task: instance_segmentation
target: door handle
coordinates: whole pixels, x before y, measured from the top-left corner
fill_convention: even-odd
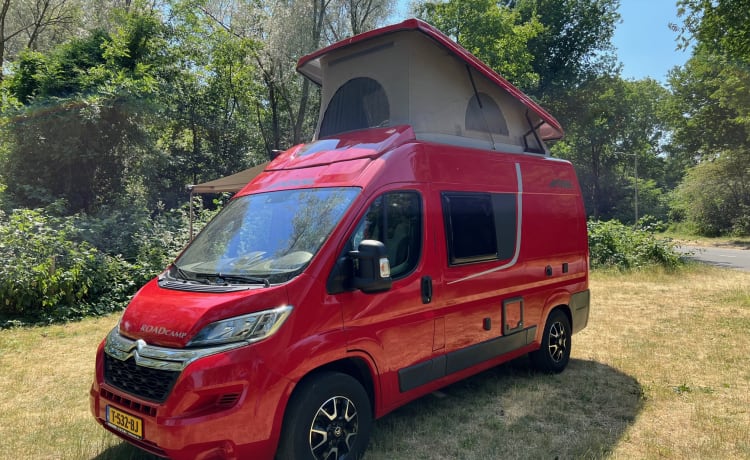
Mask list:
[[[432,284],[432,280],[430,276],[423,276],[421,280],[421,290],[422,300],[423,304],[427,304],[431,302],[432,298],[433,291]]]

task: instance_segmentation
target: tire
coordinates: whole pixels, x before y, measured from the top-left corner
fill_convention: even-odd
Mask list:
[[[361,384],[351,376],[341,373],[323,373],[303,382],[290,400],[284,420],[277,457],[278,460],[356,460],[362,456],[368,444],[373,421],[370,399]]]
[[[559,373],[563,371],[569,362],[571,350],[571,341],[572,331],[569,319],[563,311],[558,309],[551,312],[546,323],[543,334],[541,348],[531,353],[530,356],[533,367],[540,371],[548,373]]]

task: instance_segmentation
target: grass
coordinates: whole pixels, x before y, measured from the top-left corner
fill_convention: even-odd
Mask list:
[[[573,337],[573,356],[566,372],[552,376],[532,373],[523,359],[492,369],[405,406],[377,421],[366,460],[382,459],[611,458],[750,458],[750,288],[750,273],[696,266],[671,274],[656,270],[630,274],[595,273],[592,278],[592,310],[588,328]],[[104,431],[93,421],[88,408],[88,393],[97,343],[116,322],[116,315],[71,324],[0,331],[0,392],[5,396],[0,403],[0,452],[3,458],[30,459],[153,459]]]

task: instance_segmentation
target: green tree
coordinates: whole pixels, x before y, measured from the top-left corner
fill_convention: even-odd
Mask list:
[[[543,31],[543,26],[534,14],[524,19],[520,12],[509,7],[489,0],[450,0],[446,2],[426,2],[417,6],[417,15],[448,35],[477,57],[514,84],[525,88],[537,86],[539,77],[532,65],[533,56],[528,43]]]
[[[732,155],[722,155],[711,161],[705,161],[690,169],[675,193],[674,207],[676,212],[688,221],[689,225],[700,234],[709,236],[732,235],[750,235],[750,151],[745,149]]]
[[[672,161],[688,169],[680,185],[675,191],[674,218],[683,218],[699,233],[712,236],[727,234],[750,234],[750,225],[747,221],[750,213],[750,133],[748,124],[735,106],[735,101],[728,103],[722,95],[732,91],[737,82],[724,78],[726,69],[721,65],[723,59],[714,55],[706,55],[698,51],[683,68],[673,71],[669,76],[674,95],[671,106],[671,121],[674,133],[669,148]]]
[[[160,108],[161,120],[154,120],[150,128],[156,141],[154,154],[147,157],[148,164],[144,171],[152,204],[161,199],[168,207],[178,206],[185,201],[185,185],[198,183],[238,171],[265,158],[263,142],[258,132],[257,115],[259,104],[258,95],[261,91],[257,70],[252,56],[257,45],[253,40],[237,37],[220,28],[211,28],[199,18],[179,9],[171,20],[177,43],[170,51],[172,62],[164,73],[157,101]]]
[[[746,62],[750,59],[750,5],[747,0],[724,0],[718,1],[696,0],[677,0],[678,14],[683,17],[684,22],[681,31],[682,46],[686,48],[692,40],[696,41],[700,47],[712,53],[724,54],[733,59]],[[672,27],[677,30],[677,26]]]
[[[712,1],[682,0],[677,3],[685,20],[682,30],[683,47],[694,42],[693,54],[686,65],[670,73],[669,82],[674,96],[669,107],[670,119],[673,135],[669,147],[669,152],[674,163],[688,169],[683,181],[675,192],[674,216],[686,219],[698,232],[709,235],[732,234],[750,234],[750,227],[748,223],[750,170],[750,73],[750,27],[748,2],[736,0]]]
[[[532,57],[531,63],[533,70],[539,77],[538,84],[523,89],[548,104],[558,100],[563,92],[576,88],[583,82],[603,74],[615,73],[617,65],[611,40],[620,17],[618,12],[619,0],[516,0],[508,2],[520,13],[522,21],[527,22],[537,20],[544,29],[529,40],[528,51]],[[568,116],[558,110],[559,115]]]
[[[294,70],[297,61],[300,57],[334,41],[379,25],[386,19],[394,0],[316,0],[272,1],[261,3],[243,2],[237,0],[219,3],[202,0],[183,0],[175,3],[186,13],[195,15],[197,21],[202,21],[204,27],[223,30],[236,39],[249,40],[256,44],[248,55],[257,69],[256,80],[262,83],[263,90],[256,97],[256,126],[261,134],[268,154],[275,150],[284,149],[311,138],[316,123],[319,106],[319,93],[308,80],[301,77]]]
[[[46,50],[57,45],[74,36],[81,12],[78,0],[0,0],[0,82],[4,77],[4,66],[8,58],[12,59],[20,52],[25,49],[40,51]]]
[[[639,217],[648,214],[663,218],[667,217],[663,190],[665,186],[663,148],[665,141],[663,134],[665,124],[659,110],[668,96],[667,90],[653,80],[627,81],[618,76],[604,75],[586,82],[570,94],[565,104],[578,115],[570,120],[565,138],[553,146],[553,154],[572,160],[578,173],[588,214],[596,219],[607,219],[616,218],[626,222],[635,222],[636,186],[639,186]],[[637,161],[638,166],[637,183],[635,166]]]
[[[115,200],[126,193],[138,170],[145,142],[144,118],[151,108],[142,103],[154,89],[154,74],[163,44],[161,22],[153,15],[137,15],[129,18],[114,36],[95,31],[84,38],[71,41],[48,54],[30,52],[22,55],[12,76],[6,84],[9,93],[25,105],[5,115],[11,115],[13,121],[5,124],[9,145],[7,154],[3,161],[2,176],[16,202],[23,206],[40,206],[62,198],[68,203],[70,212],[95,210],[101,203]]]
[[[750,3],[746,0],[724,0],[717,2],[701,0],[678,0],[679,11],[684,18],[684,25],[682,29],[683,48],[693,41],[696,45],[693,52],[693,69],[686,70],[712,74],[714,91],[711,95],[712,103],[732,113],[731,123],[742,124],[747,131],[750,127]],[[713,69],[699,69],[700,66],[709,66]]]

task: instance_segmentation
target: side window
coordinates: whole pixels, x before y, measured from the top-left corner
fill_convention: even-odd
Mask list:
[[[465,118],[465,125],[467,130],[472,130],[486,132],[488,131],[494,134],[509,135],[506,119],[496,102],[488,95],[480,92],[470,98],[466,111]]]
[[[415,268],[419,260],[421,252],[422,230],[422,216],[420,195],[415,192],[391,192],[378,197],[372,204],[356,228],[350,240],[349,249],[356,249],[361,241],[365,239],[372,239],[380,241],[385,244],[391,268],[391,275],[394,280],[404,276]]]
[[[376,81],[370,78],[360,77],[349,80],[338,89],[331,99],[323,117],[319,132],[321,138],[337,134],[343,132],[388,125],[390,114],[390,109],[388,99],[382,86]]]
[[[511,259],[515,250],[517,215],[516,194],[498,194],[467,192],[443,192],[442,196],[449,260],[450,265],[482,261]]]

